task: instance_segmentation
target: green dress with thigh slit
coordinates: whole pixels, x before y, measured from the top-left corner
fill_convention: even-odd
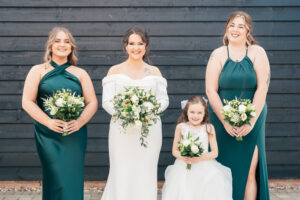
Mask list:
[[[35,138],[38,154],[42,165],[43,181],[43,200],[83,200],[84,174],[84,162],[87,138],[87,127],[83,126],[80,130],[67,136],[62,136],[62,134],[52,131],[45,126],[35,121]],[[73,75],[65,70],[70,64],[66,63],[60,66],[53,62],[49,63],[55,68],[42,77],[38,88],[37,105],[51,117],[48,111],[45,111],[42,98],[45,98],[52,95],[58,90],[66,89],[70,89],[77,94],[82,95],[82,89],[80,81]]]
[[[256,146],[258,147],[259,157],[259,163],[256,172],[258,192],[257,199],[264,200],[269,200],[268,179],[265,146],[265,124],[267,113],[267,105],[265,104],[257,121],[251,132],[247,136],[243,137],[243,141],[238,141],[227,133],[222,124],[209,105],[210,115],[210,122],[215,126],[219,152],[218,161],[231,169],[233,178],[233,200],[243,200],[249,171],[254,151]],[[253,100],[254,95],[257,88],[257,79],[255,71],[253,67],[253,63],[247,55],[247,50],[244,59],[239,62],[235,62],[230,59],[228,47],[227,45],[228,58],[223,67],[219,80],[219,86],[218,93],[223,103],[223,99],[231,100],[235,98],[249,99]]]

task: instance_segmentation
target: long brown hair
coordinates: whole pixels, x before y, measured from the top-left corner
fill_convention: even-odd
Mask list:
[[[152,63],[150,59],[150,53],[149,44],[150,40],[147,32],[144,28],[136,26],[134,26],[132,27],[126,31],[123,37],[123,49],[125,53],[126,51],[126,47],[128,44],[129,37],[133,34],[136,34],[140,36],[142,40],[146,45],[146,51],[144,56],[143,57],[144,60],[147,59],[147,62],[152,65]]]
[[[226,33],[229,25],[233,19],[237,17],[241,17],[243,18],[245,22],[245,26],[248,32],[246,38],[247,36],[246,45],[249,46],[254,44],[258,44],[258,43],[253,36],[252,33],[253,27],[252,29],[253,22],[251,17],[248,13],[241,11],[237,11],[232,13],[227,21],[224,31],[223,42],[223,43],[226,47],[229,43],[228,37],[227,37]]]
[[[208,133],[210,133],[209,130],[211,130],[207,128],[210,123],[209,118],[209,114],[208,107],[206,102],[203,98],[202,96],[193,96],[188,99],[188,100],[185,107],[184,107],[182,112],[177,121],[177,124],[184,122],[185,123],[189,121],[188,118],[188,112],[189,106],[193,104],[197,104],[200,103],[204,108],[204,112],[205,112],[202,123],[200,124],[204,124],[206,125],[206,129]]]
[[[52,45],[56,38],[56,35],[61,31],[65,33],[69,38],[71,46],[71,52],[68,56],[68,63],[70,63],[72,65],[76,65],[78,60],[76,51],[77,47],[75,43],[75,39],[74,38],[68,29],[64,27],[55,27],[49,32],[48,37],[48,39],[46,43],[45,48],[46,48],[44,58],[44,62],[49,63],[52,59]]]

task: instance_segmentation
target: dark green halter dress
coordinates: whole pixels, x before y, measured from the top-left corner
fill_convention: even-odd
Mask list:
[[[35,121],[35,137],[37,149],[42,166],[43,178],[43,200],[83,200],[84,174],[84,162],[87,138],[87,127],[83,126],[80,130],[67,136],[62,136],[62,134],[52,131],[45,126]],[[60,66],[53,62],[51,64],[54,68],[53,70],[44,75],[40,82],[38,89],[37,103],[40,108],[44,110],[42,98],[50,96],[57,90],[66,89],[70,89],[77,94],[82,95],[82,90],[80,81],[73,75],[65,70],[70,64],[66,63]],[[46,113],[51,117],[48,111]]]
[[[265,104],[259,117],[253,129],[247,136],[243,137],[243,141],[238,141],[227,133],[222,124],[209,105],[210,115],[210,121],[215,127],[219,151],[218,161],[231,169],[233,178],[233,200],[243,200],[249,171],[255,147],[256,145],[258,147],[259,157],[259,162],[256,173],[258,192],[257,199],[264,200],[269,200],[268,180],[265,147],[265,124],[267,113],[267,105]],[[223,67],[219,80],[219,88],[218,93],[223,103],[223,99],[231,100],[236,97],[238,98],[249,99],[253,100],[254,94],[257,88],[257,79],[252,62],[247,55],[247,50],[244,59],[239,62],[235,62],[229,58],[229,54],[228,45],[227,50],[228,58]]]

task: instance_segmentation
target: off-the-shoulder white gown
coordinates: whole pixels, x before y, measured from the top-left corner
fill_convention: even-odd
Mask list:
[[[140,136],[139,131],[126,131],[126,133],[122,132],[122,128],[118,122],[110,121],[109,138],[109,152],[110,168],[108,180],[101,200],[157,200],[157,171],[159,155],[162,143],[162,129],[161,120],[159,119],[157,123],[149,127],[149,134],[147,138],[148,143],[147,148],[142,147],[139,140]],[[157,76],[148,76],[138,80],[132,79],[126,75],[122,74],[114,74],[106,77],[102,80],[103,90],[102,104],[104,109],[112,116],[115,112],[112,101],[114,95],[123,92],[125,87],[133,87],[137,86],[147,90],[151,90],[161,105],[160,109],[163,111],[167,108],[169,101],[167,93],[167,81],[163,77]]]

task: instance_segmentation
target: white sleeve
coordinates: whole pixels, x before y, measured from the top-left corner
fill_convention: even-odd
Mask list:
[[[102,80],[103,93],[102,91],[102,105],[105,111],[107,111],[110,115],[114,115],[116,112],[114,108],[113,103],[112,101],[115,95],[116,88],[116,80],[114,79],[110,76],[106,77]]]
[[[159,111],[162,112],[167,108],[169,104],[169,100],[167,92],[167,81],[163,77],[159,77],[157,80],[156,91],[156,97],[159,104],[160,102],[160,107]]]

